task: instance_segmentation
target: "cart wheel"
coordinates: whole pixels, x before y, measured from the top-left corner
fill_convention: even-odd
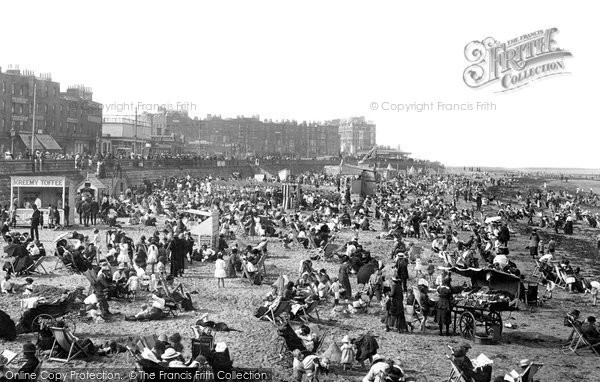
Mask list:
[[[39,333],[41,326],[50,327],[55,325],[55,318],[48,314],[41,314],[37,316],[36,316],[32,322],[31,326],[32,332],[37,332]]]
[[[498,335],[501,335],[503,328],[503,324],[501,314],[498,312],[490,312],[488,315],[488,320],[486,320],[485,324],[486,334],[490,335],[492,327],[492,326],[496,326],[499,327],[499,331]]]
[[[459,329],[462,336],[467,339],[473,339],[475,332],[475,319],[472,313],[468,312],[463,312],[460,317],[459,322]]]

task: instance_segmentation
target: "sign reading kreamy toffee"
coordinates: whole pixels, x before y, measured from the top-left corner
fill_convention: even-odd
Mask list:
[[[18,177],[14,176],[16,177],[11,177],[11,185],[14,187],[65,187],[65,177]]]
[[[481,41],[473,41],[465,46],[465,57],[469,63],[463,74],[463,78],[466,85],[472,88],[478,88],[496,83],[500,85],[498,92],[516,89],[528,85],[532,82],[543,78],[567,73],[564,59],[573,55],[568,51],[560,48],[556,40],[557,28],[551,28],[522,35],[505,42],[500,42],[491,37],[486,38]]]

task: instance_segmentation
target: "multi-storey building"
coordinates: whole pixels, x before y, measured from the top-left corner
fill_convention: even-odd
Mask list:
[[[336,156],[339,152],[339,142],[338,127],[334,125],[312,122],[282,121],[260,120],[259,116],[246,117],[240,116],[228,119],[223,119],[219,116],[208,115],[206,119],[200,120],[200,146],[206,149],[207,153],[216,153],[228,156],[267,155],[282,155],[296,157]]]
[[[119,116],[103,117],[102,129],[101,148],[101,153],[125,154],[134,153],[136,154],[147,155],[151,146],[152,125],[147,121],[141,118],[136,119],[134,118]]]
[[[32,134],[35,133],[34,150],[68,153],[79,152],[96,153],[96,143],[101,133],[102,105],[93,101],[91,89],[81,86],[71,87],[64,93],[60,93],[60,84],[52,80],[50,74],[41,74],[37,76],[31,71],[22,71],[17,68],[11,68],[3,72],[0,68],[0,149],[17,153],[31,150]]]
[[[376,125],[372,122],[365,120],[365,117],[353,117],[348,119],[339,121],[340,148],[342,152],[353,154],[365,150],[369,150],[376,145]]]

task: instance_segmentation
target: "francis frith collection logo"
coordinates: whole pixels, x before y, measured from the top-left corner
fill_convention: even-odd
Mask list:
[[[480,88],[487,85],[497,84],[498,92],[516,89],[528,85],[532,82],[543,78],[567,73],[564,59],[573,56],[570,52],[560,48],[555,40],[558,28],[550,28],[544,30],[540,30],[520,36],[506,42],[500,42],[491,37],[486,38],[481,41],[473,41],[467,44],[464,53],[469,65],[464,71],[463,78],[466,85],[472,88]]]

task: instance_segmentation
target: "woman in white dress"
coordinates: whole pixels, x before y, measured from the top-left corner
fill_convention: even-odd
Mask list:
[[[224,281],[227,276],[226,267],[226,263],[223,259],[223,253],[219,252],[217,256],[217,260],[215,262],[215,270],[214,275],[216,279],[217,277],[218,283],[218,288],[225,287]]]

